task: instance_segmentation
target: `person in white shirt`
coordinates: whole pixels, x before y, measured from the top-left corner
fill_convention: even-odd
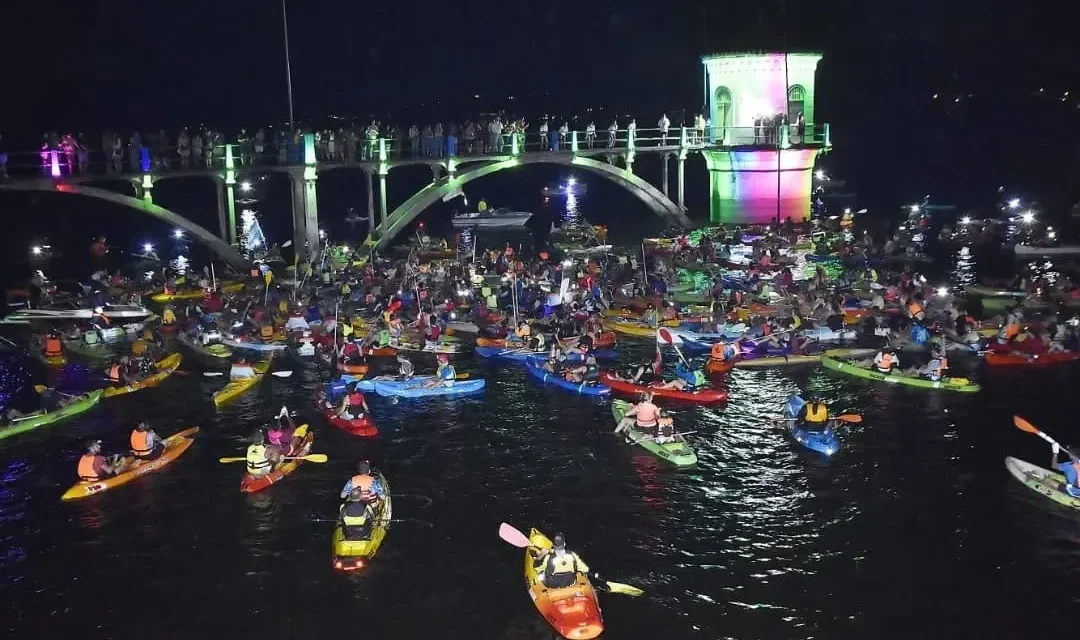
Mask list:
[[[661,139],[660,146],[666,146],[668,134],[670,127],[670,121],[665,113],[661,117],[657,123],[660,130]]]
[[[617,120],[613,120],[611,124],[609,125],[608,130],[609,135],[608,148],[614,148],[615,144],[618,127]]]
[[[586,140],[587,148],[593,148],[595,143],[596,135],[596,127],[594,122],[590,121],[586,128]]]

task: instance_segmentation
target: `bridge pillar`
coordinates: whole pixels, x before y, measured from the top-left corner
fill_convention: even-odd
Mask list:
[[[624,159],[625,169],[627,173],[633,173],[633,165],[635,157],[635,152],[631,149],[624,155]]]
[[[430,166],[433,172],[433,178],[432,182],[437,183],[441,178],[441,168],[442,168],[440,164],[432,164]]]
[[[570,132],[571,138],[571,150],[572,154],[576,155],[579,151],[578,140],[578,134],[576,130]]]
[[[226,233],[223,238],[230,246],[237,247],[237,240],[236,204],[235,189],[236,182],[235,161],[232,144],[225,144],[225,183],[227,212]]]
[[[141,183],[142,197],[145,201],[152,203],[153,176],[150,173],[143,174]]]
[[[366,180],[367,192],[367,215],[369,220],[374,220],[374,195],[373,172],[365,167],[364,172]],[[384,181],[380,175],[380,182]]]
[[[388,158],[386,150],[385,139],[380,139],[378,172],[379,174],[379,221],[369,217],[368,225],[369,229],[373,229],[377,226],[385,223],[388,214],[387,209],[387,184],[389,168]],[[447,162],[453,163],[452,159]]]
[[[313,133],[304,133],[304,163],[303,178],[304,244],[306,248],[305,254],[311,257],[320,245],[317,194],[317,176],[315,146]],[[300,247],[294,244],[294,251],[300,251]]]
[[[303,175],[300,171],[290,170],[289,174],[291,189],[293,228],[293,240],[294,246],[298,251],[307,240],[307,233],[306,228],[307,222],[305,193]]]
[[[219,236],[224,242],[229,242],[228,232],[227,201],[225,180],[220,176],[214,176],[217,196],[217,201],[219,224]]]
[[[684,199],[685,183],[685,163],[690,147],[690,143],[686,126],[681,129],[679,146],[677,172],[677,203],[680,209],[684,211],[686,210]]]
[[[671,154],[665,153],[662,156],[662,191],[666,198],[669,194],[668,186],[669,182],[669,159]]]

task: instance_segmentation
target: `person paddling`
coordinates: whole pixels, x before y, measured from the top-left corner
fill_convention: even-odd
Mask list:
[[[827,405],[815,396],[811,396],[809,401],[801,408],[797,417],[797,421],[800,426],[808,431],[819,433],[827,430],[830,422],[830,417]]]
[[[276,446],[267,444],[266,437],[262,430],[257,430],[252,436],[245,456],[247,472],[253,476],[262,476],[271,472],[280,457],[280,451]]]
[[[340,498],[344,499],[355,491],[360,491],[362,500],[366,502],[377,502],[385,498],[385,490],[378,478],[372,475],[370,464],[367,460],[362,460],[357,463],[357,472],[345,484],[340,494]]]
[[[370,538],[372,527],[376,514],[373,504],[365,499],[363,489],[357,488],[351,491],[347,497],[347,502],[340,508],[339,517],[343,527],[344,539],[349,540],[366,540]]]
[[[1070,496],[1080,498],[1080,465],[1080,457],[1074,452],[1072,447],[1068,447],[1062,452],[1060,445],[1056,442],[1051,445],[1052,451],[1052,460],[1051,467],[1059,470],[1066,476],[1066,483],[1064,489]],[[1059,454],[1065,453],[1068,458],[1067,460],[1059,462]]]
[[[357,389],[357,382],[353,381],[348,384],[346,388],[346,392],[340,408],[337,413],[338,417],[347,420],[358,420],[363,418],[369,411],[365,396]]]
[[[557,532],[552,541],[553,547],[542,551],[536,556],[534,566],[539,580],[549,589],[554,589],[570,587],[577,582],[579,573],[588,575],[590,569],[576,553],[567,549],[564,535]]]
[[[434,377],[425,381],[423,386],[427,388],[432,388],[437,386],[450,385],[456,380],[457,374],[455,368],[450,364],[448,355],[444,353],[437,355],[437,366]]]
[[[615,429],[615,434],[620,434],[632,426],[651,434],[656,430],[659,416],[659,409],[653,402],[653,393],[645,392],[642,396],[641,401],[629,409]]]
[[[398,354],[397,359],[399,366],[398,379],[402,381],[407,381],[412,379],[415,373],[415,368],[411,361],[403,354]]]
[[[145,460],[153,460],[157,458],[164,452],[165,446],[164,442],[144,421],[140,421],[133,430],[130,436],[130,444],[132,453],[135,458]]]
[[[122,460],[117,460],[115,456],[111,461],[101,454],[101,440],[94,440],[87,443],[86,451],[79,460],[77,466],[77,472],[80,479],[85,482],[96,482],[117,475],[125,466]]]

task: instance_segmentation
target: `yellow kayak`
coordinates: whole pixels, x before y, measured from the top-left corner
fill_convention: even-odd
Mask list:
[[[270,367],[273,357],[272,351],[270,357],[263,361],[253,364],[252,367],[256,374],[254,377],[232,380],[224,387],[213,395],[215,405],[219,407],[235,399],[245,392],[259,383],[263,378]]]
[[[164,439],[165,449],[161,456],[153,460],[147,461],[135,459],[124,471],[115,476],[102,480],[91,482],[81,481],[72,486],[60,498],[65,501],[85,498],[127,483],[141,476],[157,470],[171,463],[188,449],[193,442],[193,436],[199,431],[199,427],[192,427]]]
[[[344,536],[344,527],[339,521],[335,527],[333,538],[333,565],[335,569],[343,571],[354,571],[364,567],[367,560],[375,556],[388,532],[392,516],[392,507],[389,484],[380,471],[377,476],[385,491],[385,498],[372,526],[370,537],[365,540],[346,540]]]
[[[640,322],[629,320],[609,319],[604,322],[604,327],[621,334],[638,337],[646,337],[653,338],[656,334],[656,329]]]
[[[181,363],[182,358],[179,353],[174,353],[161,360],[156,363],[158,372],[142,380],[124,386],[112,387],[104,389],[104,397],[110,397],[128,394],[146,388],[155,387],[175,372]]]
[[[162,304],[179,300],[195,300],[202,299],[207,294],[206,290],[201,289],[178,290],[176,293],[170,294],[162,292],[151,296],[151,300],[156,303]],[[232,282],[227,284],[222,284],[219,288],[222,293],[234,293],[243,291],[245,287],[245,283],[241,282]]]

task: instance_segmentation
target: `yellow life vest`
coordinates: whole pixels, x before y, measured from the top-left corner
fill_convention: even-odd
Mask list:
[[[247,450],[246,455],[246,463],[249,473],[257,474],[261,474],[268,471],[272,463],[266,459],[266,445],[250,445]]]
[[[810,403],[806,405],[806,410],[805,421],[808,423],[813,423],[818,424],[826,422],[828,418],[828,410],[825,404],[821,403]]]

